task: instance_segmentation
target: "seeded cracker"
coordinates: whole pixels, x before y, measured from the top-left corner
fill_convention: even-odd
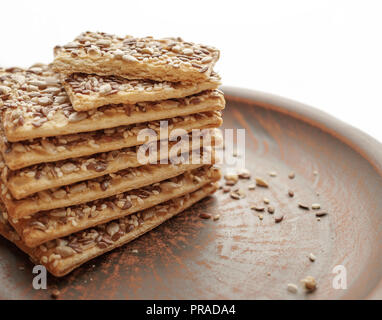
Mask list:
[[[130,79],[149,79],[159,81],[184,82],[199,82],[206,81],[212,73],[213,67],[220,55],[219,51],[211,46],[201,45],[183,41],[181,38],[155,39],[151,37],[137,38],[130,36],[120,37],[104,33],[85,32],[64,46],[56,46],[54,50],[54,58],[53,69],[64,74],[80,73],[104,75],[115,75]]]
[[[28,254],[35,263],[42,264],[54,275],[59,277],[67,274],[84,263],[104,253],[129,242],[159,225],[203,198],[216,191],[218,187],[216,184],[210,184],[194,192],[129,216],[115,220],[106,224],[99,225],[84,232],[79,232],[66,237],[51,241],[33,249],[26,247],[18,235],[5,219],[0,214],[0,234],[16,244],[19,248]],[[139,224],[133,224],[135,220]]]
[[[90,75],[78,73],[63,78],[62,82],[65,89],[73,106],[76,111],[86,111],[110,104],[134,104],[146,101],[154,101],[179,98],[194,95],[203,91],[217,89],[220,84],[220,78],[216,73],[212,73],[208,80],[200,83],[169,82],[167,81],[161,82],[149,80],[130,80],[115,76],[106,76]],[[194,102],[198,99],[196,96]]]
[[[29,216],[37,212],[60,208],[87,202],[124,192],[179,175],[188,170],[191,170],[203,166],[203,164],[192,164],[192,159],[190,159],[190,164],[159,164],[147,165],[135,168],[130,168],[108,175],[70,185],[43,191],[20,200],[15,200],[7,190],[3,183],[1,183],[1,198],[8,212],[9,216],[13,219],[19,219],[23,217]],[[104,188],[105,184],[107,184],[107,188]],[[210,161],[214,162],[213,157]]]
[[[21,219],[16,223],[10,222],[28,247],[34,247],[48,241],[68,235],[94,226],[103,223],[140,211],[158,204],[194,191],[210,183],[220,179],[220,172],[216,168],[209,166],[203,166],[203,167],[190,171],[184,173],[173,178],[151,184],[147,186],[116,195],[111,197],[90,202],[84,204],[37,213],[28,219]],[[194,178],[195,176],[200,177],[199,183]]]
[[[56,162],[39,164],[14,171],[10,170],[4,162],[0,161],[0,169],[2,181],[14,198],[18,200],[40,191],[95,178],[129,168],[137,167],[142,165],[139,161],[138,157],[140,146],[125,148],[97,154],[85,157],[69,159]],[[153,153],[150,159],[158,163],[162,160],[169,159],[169,163],[175,157],[180,157],[180,152],[179,148],[173,149],[174,145],[180,146],[179,142],[153,142],[144,146],[155,145],[157,151],[162,147],[168,149],[168,153],[161,152]],[[221,133],[217,128],[202,136],[209,138],[213,146],[217,140],[221,138]],[[202,139],[200,146],[184,143],[181,150],[190,150],[189,154],[182,154],[189,156],[192,150],[199,150],[205,140]]]
[[[0,76],[0,85],[7,87],[11,90],[9,95],[2,96],[3,104],[1,108],[1,123],[5,136],[8,141],[14,142],[38,138],[92,131],[175,117],[198,113],[224,109],[225,103],[223,95],[219,90],[207,90],[187,97],[149,102],[141,102],[134,104],[109,104],[93,110],[79,112],[75,111],[64,88],[60,83],[59,76],[46,65],[39,65],[25,70],[11,69]]]
[[[164,134],[160,135],[160,121],[151,121],[148,123],[144,123],[89,132],[41,139],[34,139],[30,141],[24,141],[21,143],[11,143],[4,139],[0,139],[0,150],[3,156],[5,162],[10,169],[14,170],[40,163],[51,162],[90,155],[97,153],[110,151],[138,145],[142,145],[145,141],[138,141],[137,137],[140,130],[149,128],[153,130],[157,133],[157,138],[165,139],[169,137]],[[199,113],[181,117],[176,117],[163,120],[168,122],[169,136],[174,129],[182,129],[189,133],[194,129],[206,129],[219,127],[222,123],[221,113],[215,112]]]

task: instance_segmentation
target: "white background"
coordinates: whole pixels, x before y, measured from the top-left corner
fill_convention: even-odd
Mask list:
[[[382,106],[381,80],[382,76],[382,10],[381,1],[346,1],[328,0],[312,1],[305,0],[221,1],[196,0],[180,1],[114,0],[92,1],[69,0],[63,1],[9,1],[1,1],[0,14],[0,66],[27,66],[37,62],[51,62],[53,45],[66,43],[83,31],[103,31],[121,35],[130,34],[136,36],[152,35],[156,37],[180,36],[186,40],[214,45],[221,50],[221,59],[216,68],[221,74],[225,85],[239,86],[274,93],[309,104],[325,111],[363,130],[382,142],[381,110]]]

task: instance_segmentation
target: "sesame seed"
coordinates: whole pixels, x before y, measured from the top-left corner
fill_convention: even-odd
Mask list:
[[[291,293],[296,294],[298,292],[298,288],[295,284],[291,283],[290,282],[287,286],[287,290]]]
[[[316,256],[312,253],[310,253],[309,256],[308,255],[310,261],[314,262],[316,260]]]

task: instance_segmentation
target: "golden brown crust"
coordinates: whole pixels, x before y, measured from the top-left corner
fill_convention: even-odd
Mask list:
[[[178,176],[141,188],[132,190],[128,192],[107,198],[80,205],[48,211],[38,213],[34,215],[29,219],[22,219],[15,223],[10,222],[28,247],[35,247],[50,240],[66,236],[73,233],[137,212],[197,190],[209,183],[219,180],[221,176],[219,170],[210,166],[205,166],[194,170],[186,172]]]
[[[19,200],[15,200],[2,182],[1,185],[1,192],[0,196],[11,218],[15,220],[26,217],[38,212],[80,204],[107,197],[134,189],[149,185],[178,175],[188,170],[191,170],[203,166],[202,160],[197,164],[192,164],[193,159],[190,159],[190,164],[159,164],[147,165],[134,168],[130,168],[93,179],[57,188],[45,190]],[[210,159],[206,158],[207,164],[215,163],[213,155]]]
[[[71,184],[81,181],[87,180],[129,168],[137,167],[144,164],[139,157],[139,151],[154,146],[157,151],[151,153],[152,158],[147,163],[151,163],[154,161],[160,162],[166,159],[171,159],[179,156],[181,152],[185,153],[188,150],[199,149],[205,141],[208,146],[217,143],[222,140],[221,132],[217,129],[208,129],[203,132],[200,141],[198,138],[193,145],[191,139],[191,135],[184,137],[188,139],[177,142],[163,142],[154,141],[153,143],[101,153],[85,157],[62,160],[57,162],[43,163],[13,171],[8,168],[4,162],[0,160],[0,169],[2,182],[16,200],[18,200],[40,191]],[[163,146],[169,152],[159,152]]]
[[[65,74],[80,73],[104,75],[116,75],[130,79],[149,79],[159,81],[184,82],[202,82],[208,79],[220,54],[218,50],[210,46],[202,45],[186,42],[179,38],[160,39],[156,40],[151,37],[141,38],[134,38],[130,36],[120,37],[103,33],[85,32],[66,45],[62,46],[56,46],[54,52],[55,58],[53,64],[54,70]]]
[[[87,111],[111,104],[134,104],[146,101],[155,101],[187,97],[199,93],[203,91],[217,89],[220,84],[220,78],[217,74],[213,73],[210,78],[206,81],[198,83],[172,82],[160,82],[149,80],[130,80],[115,76],[101,76],[75,73],[67,77],[63,77],[62,83],[69,97],[75,111]]]
[[[111,104],[87,111],[78,112],[73,109],[68,96],[60,82],[59,76],[46,65],[37,65],[26,70],[12,69],[0,77],[0,86],[10,91],[8,95],[2,95],[3,105],[1,109],[1,121],[4,133],[8,141],[14,142],[38,138],[86,132],[151,121],[209,111],[224,109],[225,103],[223,95],[219,90],[208,90],[183,98],[162,100],[153,102],[141,102],[134,104]]]
[[[22,250],[28,254],[32,260],[42,264],[46,267],[49,272],[58,277],[64,276],[87,261],[125,244],[131,241],[154,228],[179,213],[183,211],[201,199],[215,192],[217,188],[217,184],[210,184],[194,192],[148,209],[113,221],[66,237],[51,241],[35,248],[28,248],[7,221],[2,218],[0,222],[0,234],[17,245]]]
[[[102,152],[110,151],[144,144],[145,141],[138,141],[138,135],[141,130],[149,128],[153,130],[157,133],[157,139],[166,139],[169,137],[164,134],[160,135],[160,121],[150,121],[152,122],[82,133],[25,141],[15,143],[11,143],[6,140],[4,136],[0,140],[0,151],[6,164],[11,170],[15,170],[36,164],[86,156]],[[215,111],[161,120],[162,121],[168,121],[169,133],[178,131],[175,129],[182,129],[186,132],[190,132],[194,129],[206,129],[219,127],[222,123],[221,112]]]

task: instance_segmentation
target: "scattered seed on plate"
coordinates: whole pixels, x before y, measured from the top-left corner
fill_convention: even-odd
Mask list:
[[[263,215],[261,214],[257,217],[261,220],[263,220]]]
[[[275,218],[275,223],[278,223],[282,221],[284,217],[284,215],[282,214],[277,214],[276,216],[275,214],[274,220]]]
[[[263,200],[264,204],[269,204],[270,202],[271,201],[267,198],[264,198]]]
[[[318,212],[314,215],[316,215],[316,217],[322,217],[328,215],[328,213],[326,212]]]
[[[294,294],[298,292],[298,288],[297,285],[293,284],[294,283],[289,283],[287,286],[287,290],[292,293],[294,293]]]
[[[251,209],[259,212],[262,212],[266,209],[262,206],[258,206],[255,205],[251,206]]]
[[[257,186],[261,187],[268,188],[268,186],[267,181],[266,183],[263,179],[259,178],[255,178],[256,184]]]
[[[205,219],[210,219],[211,217],[211,215],[207,213],[200,213],[199,216],[200,218]]]
[[[272,171],[268,173],[270,177],[276,177],[277,176],[277,172],[273,171]]]
[[[256,187],[255,184],[250,184],[249,186],[248,184],[248,189],[251,190],[255,190]]]
[[[305,278],[300,281],[304,284],[304,285],[307,290],[311,292],[315,290],[317,288],[317,284],[315,278],[311,276],[306,276]]]
[[[236,200],[240,200],[239,199],[245,198],[246,194],[245,194],[244,190],[240,189],[236,189],[230,192],[231,199],[232,198]]]
[[[218,214],[213,217],[213,221],[216,221],[220,219],[220,215]]]
[[[227,186],[224,186],[222,190],[223,190],[224,193],[227,193],[231,191],[231,188]]]
[[[239,176],[236,174],[226,174],[224,177],[224,178],[226,182],[226,184],[230,183],[234,184],[233,185],[237,183],[239,179]]]
[[[273,214],[275,212],[275,208],[271,206],[270,205],[267,209],[268,213]]]
[[[308,255],[310,261],[313,262],[316,260],[316,256],[312,253],[310,253],[309,256]]]
[[[310,209],[308,205],[302,203],[298,203],[298,207],[302,208],[300,209],[309,210]]]
[[[294,179],[295,178],[295,174],[296,173],[292,172],[288,175],[289,179]]]
[[[314,170],[316,171],[313,171],[313,173],[316,177],[318,175],[318,171]]]
[[[290,190],[288,192],[289,197],[294,197],[294,191]]]
[[[322,220],[319,218],[317,218],[318,223],[320,221]]]
[[[58,299],[61,293],[60,292],[58,289],[54,289],[51,294],[51,297],[55,299]]]
[[[250,179],[251,176],[250,171],[244,168],[242,169],[240,169],[238,173],[238,178],[243,179]]]
[[[312,204],[311,208],[314,210],[317,210],[321,208],[320,204],[316,203]]]

